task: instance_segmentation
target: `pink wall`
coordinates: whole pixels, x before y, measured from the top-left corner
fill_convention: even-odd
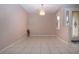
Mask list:
[[[65,26],[64,21],[64,9],[62,7],[57,13],[58,16],[59,14],[60,18],[60,30],[57,30],[57,33],[58,37],[59,37],[65,41],[68,42],[69,37],[68,28],[69,27]]]
[[[26,33],[27,32],[25,32],[27,28],[27,24],[26,26],[27,20],[26,22],[27,18],[27,13],[19,6],[21,5],[0,5],[0,50],[5,47],[9,45],[17,40],[19,40],[17,39]]]
[[[28,25],[29,29],[30,27],[31,35],[56,35],[56,18],[55,14],[46,14],[45,16],[41,16],[38,14],[31,14],[29,17]]]

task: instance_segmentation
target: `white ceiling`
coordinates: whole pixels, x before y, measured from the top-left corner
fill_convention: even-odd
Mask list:
[[[79,5],[77,4],[44,4],[43,9],[44,9],[46,13],[52,13],[56,12],[59,8],[63,7],[67,8],[71,8],[75,7],[79,8]],[[27,12],[32,13],[39,13],[39,12],[41,8],[41,4],[23,4],[21,5]]]
[[[38,13],[41,8],[41,4],[24,4],[20,5],[25,9],[28,11],[26,12],[33,13]],[[53,13],[57,11],[61,6],[62,8],[62,4],[44,4],[44,6],[43,7],[46,13]]]

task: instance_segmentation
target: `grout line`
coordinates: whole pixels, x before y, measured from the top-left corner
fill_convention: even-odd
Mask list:
[[[1,50],[0,49],[0,53],[1,53],[7,49],[11,47],[16,44],[16,43],[20,41],[21,40],[18,40],[14,42]]]
[[[33,36],[57,36],[55,35],[30,35]]]
[[[41,39],[40,42],[40,48],[39,46],[40,50],[40,55],[41,53]]]
[[[70,42],[71,43],[69,43],[63,39],[59,37],[56,37],[63,42],[68,45],[69,44],[73,47],[77,47],[77,46]]]
[[[63,42],[68,45],[68,42],[63,39],[59,37],[56,37]]]
[[[7,49],[11,47],[17,43],[18,42],[22,40],[16,40],[16,41],[7,46],[1,50],[0,49],[0,53],[1,53]],[[23,35],[18,38],[18,39],[24,36],[26,34],[23,34]]]
[[[48,44],[48,42],[46,42],[48,50],[49,50],[49,54],[51,54],[51,50]]]

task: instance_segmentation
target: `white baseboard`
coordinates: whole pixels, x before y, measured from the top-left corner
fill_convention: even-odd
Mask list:
[[[33,36],[57,36],[55,35],[30,35]]]
[[[68,42],[63,39],[64,38],[58,37],[57,38],[66,44],[68,44]]]
[[[16,44],[16,43],[20,41],[21,40],[18,40],[16,41],[11,44],[7,46],[1,50],[0,49],[0,53],[1,53],[7,49],[11,47]]]
[[[11,47],[17,43],[17,42],[21,41],[19,38],[23,37],[25,34],[25,32],[23,35],[18,38],[17,39],[19,40],[17,40],[11,44],[0,50],[0,54],[1,53],[7,49]]]
[[[57,38],[66,44],[72,46],[73,47],[77,47],[77,45],[72,43],[68,41],[66,41],[60,37],[57,37]]]

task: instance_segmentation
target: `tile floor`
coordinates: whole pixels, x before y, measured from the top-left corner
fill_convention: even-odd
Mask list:
[[[32,37],[28,38],[25,37],[21,38],[20,37],[19,41],[14,44],[1,52],[0,53],[3,54],[70,54],[77,53],[75,54],[79,53],[79,48],[77,46],[75,47],[72,45],[65,44],[65,43],[55,37]]]

